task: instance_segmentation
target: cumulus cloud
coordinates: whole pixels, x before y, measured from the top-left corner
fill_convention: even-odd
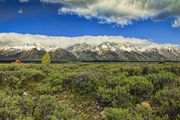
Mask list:
[[[52,3],[58,3],[63,5],[64,6],[59,9],[59,13],[71,14],[75,14],[81,16],[83,16],[88,19],[92,18],[96,18],[100,20],[101,22],[110,23],[114,23],[120,25],[128,25],[132,23],[133,21],[140,20],[150,19],[159,20],[165,19],[169,17],[175,17],[180,16],[180,0],[40,0],[41,2]]]
[[[180,27],[180,18],[179,18],[175,20],[172,26],[173,27],[178,28],[176,27]]]

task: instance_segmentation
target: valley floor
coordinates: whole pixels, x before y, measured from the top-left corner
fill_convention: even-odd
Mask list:
[[[180,63],[150,63],[142,62],[135,63],[131,62],[123,63],[85,63],[77,62],[75,63],[64,63],[44,65],[40,64],[0,64],[0,120],[60,120],[60,119],[65,120],[180,120]]]

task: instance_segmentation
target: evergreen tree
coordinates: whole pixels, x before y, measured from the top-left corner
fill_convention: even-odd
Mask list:
[[[41,62],[42,60],[42,64],[50,64],[51,60],[51,58],[49,54],[47,52],[42,58]]]
[[[62,50],[60,53],[60,62],[64,61],[63,60],[63,58],[64,54]]]

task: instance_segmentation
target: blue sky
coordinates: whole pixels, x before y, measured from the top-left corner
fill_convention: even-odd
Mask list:
[[[136,20],[136,17],[133,16],[133,19],[127,22],[126,19],[132,18],[132,16],[124,17],[114,17],[114,13],[99,13],[100,18],[97,16],[93,16],[93,14],[85,13],[74,11],[71,10],[75,9],[85,10],[80,7],[76,5],[80,3],[67,3],[66,0],[55,0],[59,2],[52,3],[46,2],[41,2],[37,0],[33,0],[28,2],[20,2],[17,0],[7,0],[0,3],[0,32],[12,32],[21,33],[40,34],[54,36],[78,36],[91,35],[96,36],[100,35],[117,36],[133,37],[138,38],[148,39],[158,43],[167,43],[180,44],[180,28],[177,23],[177,25],[173,27],[173,24],[179,19],[179,15],[175,15],[173,14],[160,20],[149,17],[143,20],[141,15],[141,19]],[[108,20],[107,16],[112,17],[111,21]],[[144,16],[145,13],[139,13]],[[90,5],[93,3],[89,3],[86,5]],[[118,22],[122,19],[123,22]]]

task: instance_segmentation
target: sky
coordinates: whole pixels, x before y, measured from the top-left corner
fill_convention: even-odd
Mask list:
[[[180,44],[180,0],[0,0],[0,32],[2,33],[11,32],[27,34],[38,34],[52,36],[65,36],[69,37],[90,35],[91,36],[123,36],[133,38],[138,38],[147,39],[153,41],[157,43],[165,43]]]

